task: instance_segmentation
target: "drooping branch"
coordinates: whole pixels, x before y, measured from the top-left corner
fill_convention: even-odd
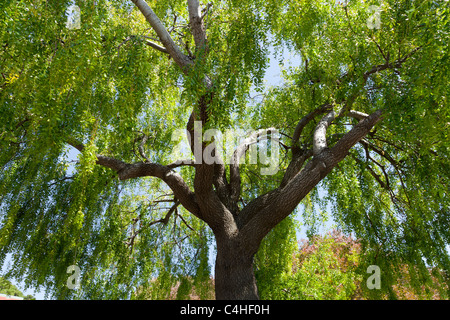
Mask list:
[[[176,172],[167,166],[155,163],[145,162],[129,163],[110,157],[98,154],[96,164],[109,168],[116,172],[120,180],[126,180],[141,177],[156,177],[164,181],[172,190],[177,198],[188,211],[200,218],[202,218],[194,194],[181,176]],[[78,150],[83,153],[84,145],[72,139],[66,142]]]
[[[404,175],[404,172],[402,168],[400,163],[394,159],[391,155],[382,149],[379,148],[370,143],[365,139],[360,139],[362,140],[358,142],[363,145],[366,151],[366,155],[369,151],[369,149],[373,151],[379,155],[381,157],[388,161],[393,168],[394,168],[396,172],[402,187],[405,192],[405,193],[406,198],[409,206],[411,202],[408,195],[406,186],[402,176]],[[388,181],[388,177],[386,172],[383,168],[383,172],[386,178],[387,183]]]
[[[401,171],[400,164],[399,162],[394,159],[391,155],[382,149],[379,148],[370,143],[365,139],[361,139],[360,143],[364,146],[375,152],[382,157],[389,161],[393,167]]]
[[[356,155],[352,154],[351,155],[354,160],[363,165],[366,170],[371,174],[373,178],[377,181],[381,188],[387,192],[392,202],[400,212],[403,211],[401,207],[406,205],[411,206],[410,200],[408,196],[406,187],[405,187],[401,172],[397,167],[396,162],[391,162],[388,157],[384,157],[384,154],[379,154],[384,158],[389,161],[395,168],[402,187],[405,193],[404,194],[406,197],[406,202],[402,199],[397,196],[393,188],[388,174],[384,165],[379,162],[373,158],[370,154],[369,149],[369,145],[367,142],[363,142],[364,138],[360,142],[364,147],[366,155],[366,160],[365,162],[357,157]],[[375,164],[381,171],[384,177],[384,182],[380,175],[376,173],[374,169],[370,166],[370,162],[371,163]]]
[[[126,243],[131,249],[129,250],[133,250],[135,239],[141,232],[150,227],[159,223],[161,223],[165,226],[167,225],[173,213],[177,211],[177,207],[180,205],[180,201],[178,201],[175,199],[171,202],[175,202],[164,217],[160,219],[156,220],[155,220],[136,230],[135,227],[136,222],[138,222],[140,218],[139,217],[132,220],[133,221],[131,233],[130,238],[129,236],[126,242]]]
[[[162,223],[163,225],[167,225],[167,222],[168,224],[170,218],[176,210],[179,205],[180,205],[180,201],[174,199],[174,203],[167,213],[164,218],[150,222],[147,226],[150,226],[158,223]]]
[[[376,160],[371,156],[367,145],[364,145],[366,156],[367,161],[369,160],[378,166],[381,170],[382,171],[385,178],[385,185],[387,189],[391,190],[389,178],[384,166]]]
[[[364,164],[364,162],[356,156],[354,154],[350,154],[351,157],[357,162],[365,165],[365,167],[368,171],[375,179],[377,181],[381,188],[385,189],[386,188],[386,184],[382,181],[380,175],[377,174],[372,168],[369,164]]]

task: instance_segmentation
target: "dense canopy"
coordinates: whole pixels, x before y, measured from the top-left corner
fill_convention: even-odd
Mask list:
[[[1,0],[0,25],[0,265],[11,260],[8,276],[24,279],[29,286],[44,287],[57,298],[113,298],[166,297],[177,281],[186,293],[194,285],[200,297],[207,292],[224,259],[218,256],[214,275],[210,257],[228,241],[249,244],[241,250],[252,257],[264,241],[257,256],[258,266],[290,260],[296,225],[293,214],[297,213],[312,235],[327,207],[340,230],[362,240],[361,266],[379,265],[383,275],[382,292],[391,292],[398,264],[414,266],[410,275],[420,289],[432,267],[440,281],[449,283],[450,208],[449,191],[450,167],[450,71],[450,13],[448,1],[404,0],[371,1],[247,0],[188,1],[184,0],[91,0],[87,1],[45,0]],[[274,174],[260,174],[267,165],[259,163],[199,165],[188,151],[188,160],[180,164],[173,133],[177,130],[192,132],[192,119],[222,132],[253,132],[253,143],[263,149],[262,131],[273,127],[266,152],[279,150],[279,164]],[[268,85],[264,80],[272,50],[281,62],[286,49],[299,56],[299,63],[284,67],[278,87]],[[70,264],[81,269],[80,290],[70,290],[66,284]],[[244,144],[237,153],[249,161],[248,149],[252,143]],[[79,26],[67,23],[78,12],[73,6],[80,8]]]

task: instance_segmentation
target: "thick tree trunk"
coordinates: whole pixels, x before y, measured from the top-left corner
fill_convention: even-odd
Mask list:
[[[245,252],[240,241],[229,239],[216,239],[217,245],[217,253],[215,267],[215,287],[216,299],[221,300],[254,300],[259,299],[253,267],[253,253]]]

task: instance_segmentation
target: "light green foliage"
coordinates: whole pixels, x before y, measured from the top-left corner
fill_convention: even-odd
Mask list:
[[[34,296],[29,295],[25,296],[24,295],[18,288],[9,281],[6,279],[2,277],[0,277],[0,293],[2,294],[25,298],[23,299],[26,300],[35,300]]]
[[[299,248],[291,254],[289,267],[282,273],[276,273],[282,275],[271,282],[270,290],[261,291],[261,296],[267,299],[318,300],[379,299],[448,299],[448,284],[445,284],[445,273],[436,269],[419,270],[420,267],[399,261],[397,265],[398,270],[395,274],[382,272],[388,266],[382,263],[378,265],[381,271],[380,282],[387,290],[380,290],[368,287],[367,282],[374,273],[367,272],[367,264],[363,263],[366,258],[360,242],[335,230],[324,235],[316,235],[300,241]]]
[[[275,40],[285,44],[303,57],[300,66],[291,68],[284,73],[285,84],[269,91],[263,102],[254,109],[263,126],[281,126],[293,128],[301,116],[325,103],[351,105],[352,109],[369,113],[379,108],[385,110],[384,120],[368,138],[370,149],[359,144],[350,151],[350,155],[320,183],[327,195],[324,200],[313,196],[303,200],[309,215],[320,217],[320,210],[324,211],[327,199],[332,205],[333,218],[345,232],[352,232],[363,241],[366,249],[360,273],[364,273],[367,265],[378,264],[386,275],[383,290],[387,290],[400,275],[397,265],[406,260],[418,267],[419,273],[410,275],[418,291],[423,290],[420,286],[430,276],[427,267],[438,266],[448,272],[449,265],[449,179],[450,175],[449,148],[450,111],[448,100],[450,79],[448,63],[450,26],[448,4],[444,1],[352,1],[338,2],[288,1],[282,11],[274,2],[267,2]],[[398,70],[386,69],[365,79],[364,75],[374,67],[406,58]],[[369,5],[380,6],[380,28],[368,29],[367,20],[370,16]],[[329,128],[329,145],[345,132],[345,127],[336,125]],[[306,136],[312,134],[316,124],[312,123],[305,128]],[[309,198],[321,207],[308,206]]]
[[[120,1],[76,1],[81,10],[81,29],[65,29],[67,9],[72,1],[8,1],[1,4],[3,16],[0,20],[2,74],[8,81],[1,81],[0,108],[1,153],[0,200],[2,213],[0,239],[0,265],[8,252],[17,252],[10,275],[20,278],[27,273],[26,283],[31,286],[43,285],[59,299],[78,293],[66,287],[68,265],[79,265],[82,274],[80,298],[125,298],[163,271],[158,270],[168,256],[173,256],[169,273],[188,275],[200,282],[209,272],[207,261],[210,240],[204,228],[181,208],[186,224],[179,217],[164,228],[160,225],[143,228],[146,224],[163,217],[162,205],[156,206],[151,202],[166,191],[159,181],[148,179],[120,182],[111,171],[95,165],[96,153],[115,156],[124,161],[142,161],[137,152],[132,153],[133,143],[142,131],[149,136],[147,148],[152,147],[151,160],[165,163],[170,153],[170,136],[173,128],[184,127],[187,114],[178,110],[181,91],[176,85],[181,73],[167,57],[145,46],[143,36],[149,33],[144,17],[131,4]],[[170,18],[170,10],[185,7],[159,1],[156,9],[167,22]],[[132,234],[133,219],[140,217],[139,233],[132,247],[126,244]],[[71,138],[86,144],[83,152],[79,153],[65,144]],[[78,160],[74,166],[71,160]]]
[[[281,292],[282,294],[280,298],[285,299],[318,300],[324,299],[329,300],[345,300],[352,299],[355,295],[362,277],[355,272],[355,267],[358,263],[358,253],[351,247],[346,251],[347,244],[338,238],[328,235],[322,238],[317,237],[310,239],[308,244],[301,247],[296,260],[296,269],[290,276],[285,278]]]
[[[167,165],[172,159],[172,131],[185,128],[192,108],[208,89],[212,100],[208,107],[210,119],[207,125],[221,130],[276,127],[284,134],[282,141],[286,147],[299,119],[326,102],[367,113],[383,108],[383,119],[368,137],[370,152],[360,144],[320,183],[327,197],[321,199],[316,189],[302,203],[313,234],[315,220],[322,219],[327,199],[332,203],[332,216],[342,230],[362,239],[365,255],[361,266],[377,264],[395,280],[397,264],[404,261],[417,266],[416,283],[426,276],[427,265],[448,271],[450,266],[447,248],[450,242],[449,189],[449,82],[449,10],[447,1],[395,1],[215,0],[204,14],[208,44],[207,51],[194,51],[186,0],[147,0],[184,54],[195,58],[195,66],[187,75],[166,55],[145,44],[157,35],[131,1],[107,0],[86,1],[2,0],[0,4],[0,216],[0,266],[12,252],[11,277],[23,278],[28,286],[43,286],[56,298],[167,298],[173,285],[180,283],[179,298],[185,298],[193,287],[202,298],[207,296],[211,271],[208,259],[213,237],[208,227],[179,205],[167,224],[153,222],[164,218],[173,203],[155,202],[171,198],[170,189],[154,177],[121,181],[111,169],[96,165],[96,153],[131,163],[145,160],[137,150],[143,135],[149,137],[143,148],[150,161]],[[284,298],[283,293],[271,293],[271,286],[287,280],[296,226],[289,217],[268,235],[255,259],[261,297]],[[278,186],[288,164],[289,148],[284,149],[278,174],[268,177],[256,176],[252,165],[241,166],[243,204]],[[283,85],[267,89],[263,83],[270,45],[279,53],[287,47],[301,57],[300,64],[283,70]],[[67,9],[73,2],[81,8],[81,29],[66,29]],[[81,267],[81,291],[68,290],[66,283],[70,264]],[[330,146],[348,129],[348,118],[339,118],[327,131]],[[330,270],[314,281],[350,283],[348,275]],[[318,267],[329,268],[334,261],[317,256],[304,264],[310,275]],[[369,29],[370,5],[380,6],[380,28]],[[298,145],[307,147],[318,119],[307,124]],[[317,298],[349,296],[329,292],[325,284],[319,291],[307,293]],[[191,166],[176,169],[191,187],[194,170]],[[249,100],[251,91],[265,94],[260,103]],[[68,141],[84,143],[83,153],[69,146]],[[201,84],[206,74],[214,83],[211,89]],[[388,65],[385,69],[368,74],[374,66]],[[307,279],[299,275],[294,281],[306,286]],[[393,281],[382,282],[384,293]],[[309,297],[299,291],[294,297]]]
[[[271,257],[271,263],[266,262],[263,270],[256,273],[258,281],[264,284],[259,286],[261,299],[316,300],[326,299],[331,300],[353,299],[357,294],[362,277],[355,272],[359,262],[359,253],[356,247],[341,235],[327,234],[325,237],[314,236],[307,240],[303,240],[298,248],[296,241],[290,243],[290,247],[284,255],[280,254],[284,249],[282,245],[278,245],[278,250],[273,249],[267,257]],[[282,223],[272,231],[280,233]],[[276,262],[272,258],[275,252],[279,252]],[[269,278],[265,281],[259,274],[265,274]],[[267,247],[268,238],[265,242],[263,248]],[[264,251],[257,253],[261,256]]]

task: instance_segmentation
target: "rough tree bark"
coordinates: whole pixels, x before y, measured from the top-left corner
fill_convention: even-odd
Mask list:
[[[216,299],[223,300],[243,299],[248,300],[254,300],[258,299],[258,291],[253,268],[253,257],[254,253],[248,251],[243,243],[242,237],[231,238],[225,237],[216,237],[217,250],[217,254],[215,266],[215,287]]]

